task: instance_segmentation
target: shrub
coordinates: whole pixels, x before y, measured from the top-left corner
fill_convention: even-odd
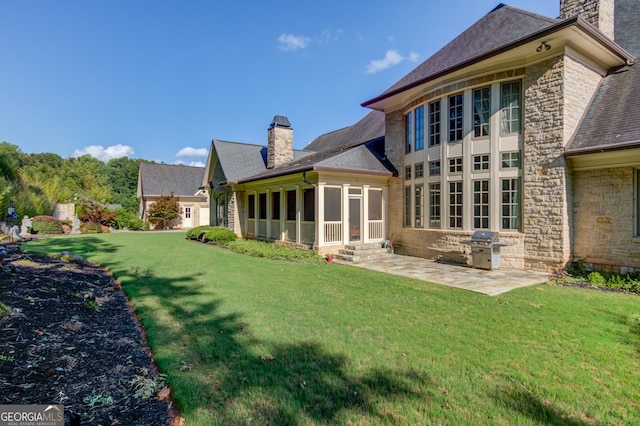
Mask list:
[[[607,280],[601,273],[597,272],[591,272],[587,277],[588,282],[591,284],[595,285],[604,286],[607,284]]]
[[[102,233],[103,231],[102,225],[99,223],[91,221],[88,221],[81,224],[80,228],[80,232],[84,234],[89,234]]]
[[[136,214],[127,210],[122,209],[118,211],[118,214],[114,221],[114,225],[116,229],[141,230],[148,230],[149,224],[143,220],[138,218]]]
[[[214,227],[205,233],[202,238],[204,242],[212,243],[219,245],[224,245],[236,240],[237,236],[234,232],[226,228],[218,227]]]
[[[325,258],[319,255],[313,250],[305,250],[281,245],[274,243],[255,240],[238,239],[228,244],[229,248],[238,252],[254,256],[259,257],[317,264],[322,264],[326,263]]]
[[[118,212],[111,211],[101,204],[97,202],[89,200],[83,200],[78,209],[78,216],[80,220],[95,222],[114,227]]]
[[[63,222],[51,216],[37,216],[32,219],[31,233],[38,234],[62,234],[63,230],[62,226]]]
[[[206,233],[214,229],[215,229],[215,227],[207,225],[203,225],[191,229],[187,231],[186,236],[187,239],[194,240],[202,241],[202,236]]]

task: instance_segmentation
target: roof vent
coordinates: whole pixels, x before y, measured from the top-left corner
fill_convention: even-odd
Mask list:
[[[285,116],[275,115],[270,125],[270,128],[279,127],[289,128],[292,126],[291,125],[287,117]]]

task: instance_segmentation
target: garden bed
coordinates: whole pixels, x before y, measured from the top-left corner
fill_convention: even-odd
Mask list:
[[[144,334],[119,284],[99,266],[71,257],[61,259],[21,253],[17,244],[9,244],[9,254],[0,268],[0,323],[0,404],[63,404],[67,423],[72,413],[80,416],[82,424],[103,425],[162,425],[179,423],[172,414],[169,391],[154,365],[145,341]]]

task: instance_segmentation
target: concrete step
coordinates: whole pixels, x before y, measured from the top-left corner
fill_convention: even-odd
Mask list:
[[[338,254],[334,255],[335,258],[342,261],[347,262],[357,263],[365,261],[373,261],[393,255],[386,248],[382,248],[380,244],[368,244],[364,245],[348,245],[341,249],[340,249]]]

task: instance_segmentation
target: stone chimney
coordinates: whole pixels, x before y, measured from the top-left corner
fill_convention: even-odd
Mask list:
[[[268,132],[267,161],[267,169],[271,169],[280,165],[293,160],[293,130],[287,117],[283,116],[275,116],[269,127]]]
[[[608,37],[613,40],[614,38],[614,22],[615,0],[561,0],[560,5],[560,19],[566,19],[579,15],[597,28]]]

